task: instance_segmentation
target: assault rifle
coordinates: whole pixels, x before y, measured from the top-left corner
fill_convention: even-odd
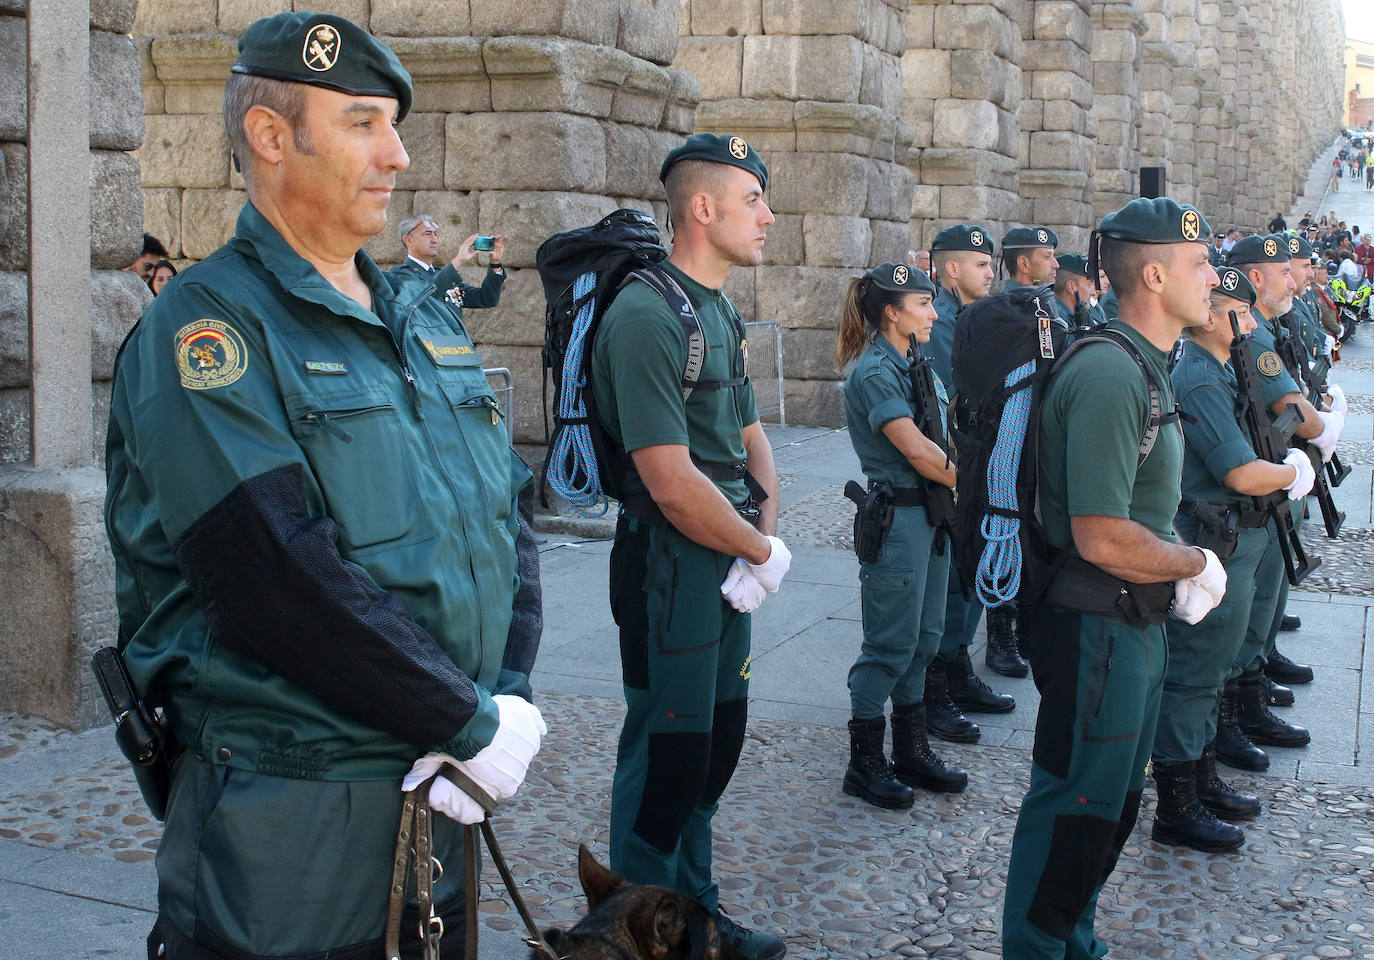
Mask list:
[[[1238,388],[1239,418],[1258,457],[1269,462],[1282,463],[1295,430],[1304,418],[1296,404],[1290,402],[1283,413],[1272,419],[1259,384],[1254,375],[1253,340],[1240,334],[1235,310],[1229,312],[1233,336],[1230,351]],[[1321,558],[1307,558],[1297,531],[1286,492],[1281,489],[1268,494],[1251,498],[1255,509],[1267,512],[1274,521],[1289,583],[1295,587],[1321,564]]]
[[[939,408],[940,401],[935,389],[933,372],[929,358],[922,356],[916,336],[911,334],[908,373],[920,411],[917,425],[923,434],[944,452],[948,461],[952,459]],[[956,511],[954,490],[936,481],[921,476],[922,486],[925,492],[925,507],[929,521],[936,531],[936,552],[942,555],[945,541],[953,543],[956,526]]]
[[[1326,469],[1328,465],[1322,458],[1320,451],[1312,444],[1304,439],[1302,447],[1311,460],[1315,475],[1315,480],[1312,491],[1318,501],[1327,537],[1333,540],[1338,536],[1346,515],[1337,509],[1333,499]],[[1276,333],[1276,347],[1283,363],[1300,387],[1306,386],[1308,380],[1303,371],[1310,372],[1300,347],[1292,335],[1286,322],[1280,321]]]
[[[1310,366],[1307,362],[1300,331],[1296,326],[1294,314],[1291,310],[1282,320],[1283,330],[1287,334],[1278,345],[1281,358],[1305,390],[1308,400],[1319,409],[1325,392],[1326,380],[1331,367],[1330,357],[1323,356]],[[1330,488],[1338,487],[1351,472],[1351,468],[1341,463],[1339,455],[1333,452],[1332,458],[1323,465]]]

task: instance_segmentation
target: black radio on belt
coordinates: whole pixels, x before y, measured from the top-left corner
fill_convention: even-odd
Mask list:
[[[178,748],[163,717],[147,705],[139,695],[120,653],[113,647],[106,647],[96,651],[92,657],[92,669],[109,707],[116,727],[115,737],[120,750],[132,765],[137,783],[145,802],[156,819],[164,820],[171,784],[172,767]]]

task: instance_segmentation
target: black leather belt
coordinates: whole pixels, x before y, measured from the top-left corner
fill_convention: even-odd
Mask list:
[[[1228,522],[1234,519],[1234,526],[1241,528],[1257,528],[1265,526],[1269,519],[1268,511],[1246,509],[1237,504],[1228,504],[1220,505],[1192,499],[1184,499],[1179,507],[1184,514],[1208,523],[1213,523],[1217,518]]]
[[[891,501],[894,506],[921,506],[925,504],[927,499],[925,490],[921,488],[892,488],[892,496]]]
[[[1066,557],[1045,593],[1045,598],[1049,603],[1067,610],[1119,619],[1135,627],[1158,625],[1166,619],[1174,598],[1174,582],[1139,584],[1122,580],[1077,557]]]

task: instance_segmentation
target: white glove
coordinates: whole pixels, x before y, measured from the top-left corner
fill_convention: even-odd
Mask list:
[[[1213,607],[1219,604],[1225,596],[1227,576],[1221,561],[1211,549],[1198,547],[1205,559],[1205,565],[1203,571],[1189,579],[1190,583],[1190,591],[1196,588],[1204,590],[1210,595]]]
[[[783,578],[790,568],[791,553],[780,539],[774,536],[767,536],[771,548],[770,555],[763,564],[749,564],[750,570],[767,593],[777,593]]]
[[[470,759],[455,764],[496,800],[503,800],[512,797],[523,782],[530,762],[540,747],[547,728],[537,707],[520,697],[512,695],[498,695],[491,698],[498,708],[500,719],[498,729],[491,742]]]
[[[1344,416],[1340,411],[1317,411],[1317,416],[1323,421],[1323,432],[1318,436],[1309,442],[1317,447],[1321,452],[1323,462],[1329,462],[1334,453],[1336,445],[1344,425]]]
[[[1213,608],[1210,596],[1205,590],[1191,585],[1192,581],[1187,579],[1175,580],[1175,598],[1171,613],[1174,617],[1192,625],[1199,623]]]
[[[432,808],[462,824],[476,824],[485,819],[485,812],[479,804],[445,777],[437,777],[429,790],[429,801]],[[402,780],[402,791],[409,791],[435,775],[447,763],[456,767],[460,761],[446,754],[430,753],[416,760],[410,772]]]
[[[1331,397],[1331,407],[1333,411],[1341,413],[1343,417],[1348,414],[1348,404],[1343,391],[1339,386],[1328,381],[1326,393]]]
[[[1325,337],[1324,344],[1321,353],[1328,357],[1332,356],[1337,342],[1335,337],[1328,334]]]
[[[1307,496],[1315,482],[1315,474],[1309,457],[1304,451],[1293,448],[1289,448],[1283,462],[1297,470],[1294,480],[1283,488],[1288,491],[1289,500],[1300,500]]]
[[[749,564],[741,558],[736,558],[732,564],[725,580],[721,585],[721,592],[726,601],[737,611],[743,613],[751,613],[758,609],[766,597],[766,592],[755,576]]]

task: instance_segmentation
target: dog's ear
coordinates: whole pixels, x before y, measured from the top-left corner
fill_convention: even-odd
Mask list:
[[[569,952],[570,942],[565,931],[556,927],[549,927],[542,931],[543,938],[559,957],[567,956]],[[537,960],[537,949],[531,948],[531,960]]]
[[[588,901],[588,908],[592,909],[624,883],[622,878],[596,860],[585,844],[580,844],[578,857],[579,877],[584,892]]]

